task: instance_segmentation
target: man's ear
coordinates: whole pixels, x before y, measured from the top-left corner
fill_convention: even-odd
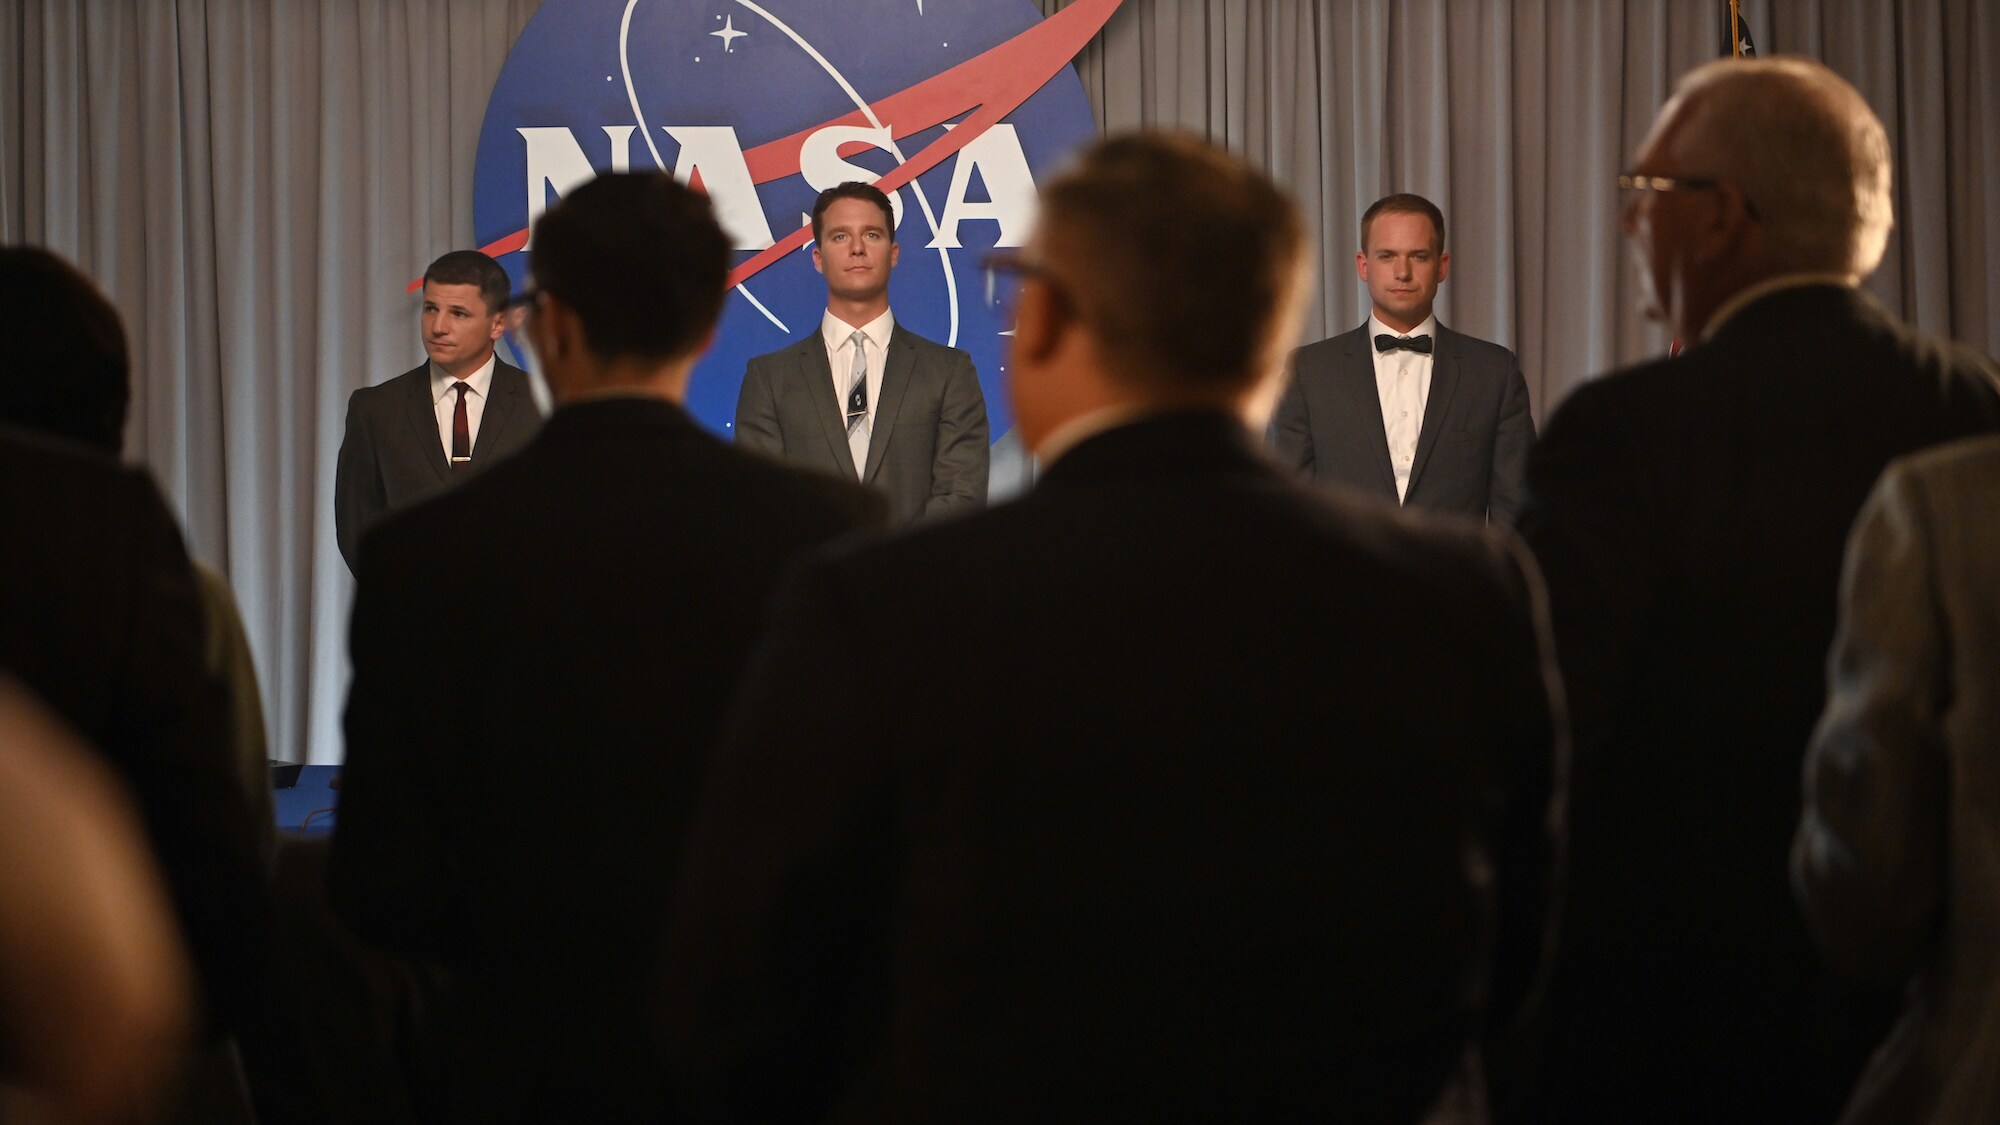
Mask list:
[[[821,252],[819,244],[816,240],[812,245],[811,259],[816,271],[822,274],[824,273],[821,257]]]
[[[566,305],[552,295],[545,293],[527,324],[529,340],[545,369],[569,355],[582,342],[575,338],[580,329],[580,323]]]
[[[1750,240],[1761,239],[1762,233],[1750,201],[1737,183],[1725,180],[1717,184],[1713,191],[1705,193],[1712,201],[1711,208],[1694,227],[1694,244],[1691,248],[1691,256],[1698,261],[1710,261],[1740,252]]]
[[[1074,313],[1059,289],[1037,278],[1030,277],[1023,279],[1016,305],[1013,350],[1018,357],[1030,360],[1044,360],[1053,354],[1059,346],[1063,335],[1073,325]]]

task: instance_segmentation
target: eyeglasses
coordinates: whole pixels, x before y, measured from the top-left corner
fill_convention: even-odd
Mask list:
[[[1718,190],[1725,181],[1711,177],[1685,177],[1648,175],[1626,172],[1616,176],[1616,185],[1622,191],[1683,192]],[[1752,200],[1739,190],[1746,212],[1753,219],[1760,218],[1758,209]]]
[[[1039,280],[1053,292],[1057,299],[1067,305],[1069,301],[1069,291],[1063,282],[1045,265],[1029,258],[1020,251],[996,251],[982,256],[981,264],[988,277],[987,303],[1000,306],[1006,319],[1011,325],[1019,292],[1018,279],[1033,278]],[[1017,280],[1017,284],[1009,287],[1003,297],[996,293],[995,277],[1008,274]]]
[[[982,268],[991,273],[1013,275],[1020,277],[1035,277],[1047,280],[1051,277],[1047,267],[1026,257],[1023,252],[1015,250],[989,252],[980,259]]]
[[[1714,178],[1696,177],[1680,177],[1645,175],[1627,172],[1619,174],[1616,178],[1617,187],[1622,191],[1645,191],[1666,192],[1712,190],[1720,186],[1720,181]]]

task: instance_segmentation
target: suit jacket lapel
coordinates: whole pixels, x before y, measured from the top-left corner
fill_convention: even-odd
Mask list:
[[[832,373],[826,354],[826,345],[821,334],[817,330],[800,344],[798,369],[809,400],[815,404],[814,412],[820,419],[833,466],[853,471],[853,457],[848,443],[842,404],[834,389]]]
[[[481,420],[480,429],[472,450],[475,465],[483,465],[482,452],[499,449],[503,445],[502,436],[516,413],[520,400],[525,397],[525,387],[517,385],[517,380],[509,374],[517,369],[496,360],[494,376],[489,385],[490,393]],[[525,383],[525,373],[521,373],[519,381]]]
[[[861,478],[864,483],[872,482],[877,475],[891,437],[900,402],[911,380],[916,352],[903,339],[901,332],[892,331],[880,390],[875,408],[864,472]]]
[[[1410,474],[1409,489],[1414,492],[1429,456],[1443,427],[1460,377],[1459,360],[1451,334],[1440,325],[1435,335],[1431,381]]]
[[[1352,429],[1360,434],[1370,453],[1382,486],[1393,500],[1396,495],[1395,477],[1382,418],[1382,405],[1377,385],[1372,346],[1365,323],[1350,335],[1350,341],[1342,360],[1342,378],[1338,381],[1344,393],[1343,408],[1353,413]]]
[[[418,370],[419,377],[410,381],[404,401],[403,413],[412,427],[415,444],[413,448],[420,451],[419,456],[442,483],[450,481],[450,466],[440,441],[435,399],[431,395],[430,370],[427,364]]]

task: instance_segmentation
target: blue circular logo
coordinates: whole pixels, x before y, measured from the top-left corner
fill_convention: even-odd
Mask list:
[[[707,426],[727,434],[746,361],[817,331],[826,304],[825,282],[811,262],[808,214],[818,190],[845,180],[879,181],[895,202],[900,261],[891,281],[891,301],[899,327],[970,352],[980,376],[994,438],[1012,429],[1003,383],[1003,298],[983,256],[1024,242],[1035,211],[1036,183],[1096,132],[1081,84],[1067,64],[1118,1],[1087,0],[1046,21],[1028,0],[547,0],[516,42],[489,100],[477,154],[474,205],[475,236],[522,286],[532,220],[565,191],[601,171],[661,169],[707,191],[738,251],[716,345],[695,370],[687,406]]]

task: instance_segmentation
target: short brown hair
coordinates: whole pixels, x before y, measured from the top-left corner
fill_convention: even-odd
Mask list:
[[[1423,215],[1429,219],[1434,229],[1434,250],[1442,253],[1445,243],[1445,220],[1441,209],[1425,197],[1412,193],[1394,193],[1376,201],[1363,214],[1360,224],[1360,249],[1365,253],[1369,249],[1368,236],[1372,222],[1379,214],[1394,213]]]
[[[434,282],[447,285],[474,285],[478,287],[488,315],[498,314],[508,302],[510,284],[504,269],[490,256],[475,250],[450,251],[437,259],[425,270],[424,285]]]
[[[1037,246],[1067,299],[1100,340],[1119,377],[1156,388],[1206,391],[1238,387],[1259,378],[1291,342],[1274,340],[1279,326],[1294,315],[1302,291],[1306,249],[1303,223],[1293,202],[1270,179],[1219,147],[1187,134],[1137,133],[1101,141],[1045,190]]]
[[[848,181],[823,190],[818,196],[811,211],[811,222],[815,244],[822,239],[824,212],[835,202],[841,199],[856,199],[873,204],[881,210],[884,216],[884,225],[891,243],[895,242],[895,218],[891,201],[883,191],[871,184],[857,181]]]

